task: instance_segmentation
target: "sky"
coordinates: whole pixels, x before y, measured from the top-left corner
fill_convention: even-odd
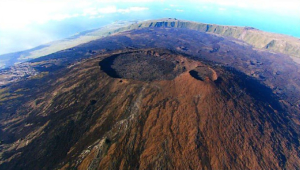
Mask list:
[[[200,0],[171,1],[159,0],[112,0],[108,1],[104,0],[0,0],[0,54],[2,54],[29,49],[40,45],[71,36],[79,32],[96,28],[122,20],[142,20],[164,18],[175,18],[189,20],[206,23],[210,23],[224,25],[251,26],[266,31],[285,34],[300,38],[300,1],[298,0]]]

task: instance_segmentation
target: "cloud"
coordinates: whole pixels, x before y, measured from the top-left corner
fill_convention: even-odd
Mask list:
[[[175,10],[178,12],[184,12],[184,10],[180,9]]]
[[[111,0],[108,2],[113,3],[139,3],[154,2],[161,2],[164,0]],[[98,2],[102,3],[106,3],[109,1],[107,0],[95,0]]]
[[[37,23],[42,24],[52,20],[60,21],[65,19],[82,16],[92,16],[100,14],[122,13],[126,13],[138,11],[148,10],[147,7],[138,6],[134,5],[134,4],[138,4],[141,2],[153,2],[153,0],[128,0],[124,1],[118,0],[109,1],[99,0],[84,1],[80,0],[26,0],[0,0],[0,28],[18,28],[22,27],[27,26],[33,23]],[[125,8],[118,8],[116,4],[125,4],[129,2],[133,3],[133,5]]]
[[[96,15],[98,16],[91,16],[88,18],[92,19],[103,18],[105,16],[101,15]]]
[[[108,14],[117,12],[117,7],[115,6],[109,6],[104,8],[100,8],[99,7],[98,12],[104,14]]]
[[[82,15],[87,16],[91,16],[100,14],[123,13],[127,13],[137,11],[146,10],[145,3],[152,4],[157,3],[166,5],[166,7],[175,8],[179,6],[192,5],[206,5],[204,6],[216,5],[221,8],[233,7],[242,9],[272,12],[282,15],[300,18],[300,0],[287,0],[283,1],[271,0],[202,0],[187,0],[184,2],[177,0],[173,1],[163,0],[93,0],[86,1],[80,0],[6,0],[0,0],[0,28],[17,28],[29,25],[33,23],[44,23],[52,20],[56,20],[60,21],[66,19],[74,17],[78,17]],[[131,4],[126,7],[123,6],[128,4]]]
[[[73,15],[67,14],[57,14],[52,17],[51,16],[51,20],[53,20],[60,21],[65,19],[72,18],[80,16],[80,15],[76,13],[77,14],[71,14]]]
[[[84,6],[84,4],[79,2],[73,5],[70,5],[70,0],[61,1],[57,0],[49,1],[28,0],[24,1],[20,0],[0,0],[0,28],[18,28],[23,27],[29,25],[33,23],[43,23],[47,22],[51,20],[62,20],[67,18],[78,17],[76,8],[79,8],[79,4]]]
[[[92,16],[100,14],[99,13],[97,9],[98,8],[87,8],[83,10],[83,12],[82,16]]]
[[[43,34],[49,34],[43,26],[53,21],[57,22],[64,23],[63,21],[71,22],[71,18],[76,18],[77,16],[79,20],[85,17],[88,18],[101,18],[109,20],[111,14],[128,14],[132,13],[140,19],[140,14],[147,15],[150,13],[155,13],[156,11],[148,9],[152,6],[160,5],[161,9],[167,11],[171,10],[179,12],[189,11],[193,7],[199,6],[198,11],[206,11],[212,9],[216,9],[221,11],[225,9],[230,10],[242,11],[247,10],[253,13],[258,11],[266,14],[275,15],[280,15],[293,20],[300,21],[300,0],[283,0],[285,1],[273,0],[188,0],[184,1],[174,0],[109,0],[0,0],[0,50],[7,52],[9,51],[9,43],[12,46],[19,46],[18,38],[21,34],[26,35],[30,38],[36,38],[36,44],[45,43],[41,40],[47,40],[47,42],[53,40],[53,36],[57,34],[58,30],[55,30],[55,25],[50,29],[54,30],[53,34],[48,37],[43,37]],[[29,28],[35,28],[24,33],[24,30]],[[42,33],[35,34],[38,30]],[[24,36],[23,41],[28,41]],[[147,19],[151,18],[150,14]],[[35,36],[30,36],[31,34]]]
[[[117,12],[123,13],[127,13],[131,12],[142,11],[147,10],[150,8],[142,7],[129,7],[131,8],[122,9],[118,9]]]
[[[131,13],[148,10],[147,6],[140,3],[151,3],[155,1],[151,0],[128,0],[124,1],[120,0],[113,0],[109,1],[105,0],[32,0],[0,0],[0,54],[11,52],[18,50],[22,50],[55,40],[62,37],[62,35],[57,36],[58,33],[62,34],[59,26],[56,25],[72,23],[71,18],[77,18],[81,21],[84,17],[92,19],[103,18],[105,19],[100,19],[107,23],[106,17],[113,13],[120,14]],[[79,22],[74,30],[77,30],[83,26]],[[48,23],[50,27],[45,28]],[[24,34],[23,38],[19,37]],[[86,29],[90,29],[90,27],[86,27]],[[52,35],[45,37],[46,36],[44,35]],[[63,22],[65,20],[69,21]]]
[[[124,8],[120,8],[120,9],[115,6],[106,6],[108,7],[98,8],[88,8],[83,10],[83,16],[95,16],[101,14],[102,17],[104,14],[121,13],[127,13],[141,11],[147,10],[150,8],[142,7],[134,7]]]
[[[180,5],[174,4],[170,4],[170,7],[178,7]]]
[[[82,16],[93,16],[101,14],[109,14],[117,12],[117,10],[116,6],[108,6],[103,8],[98,8],[92,7],[94,8],[89,8],[83,9],[83,13]]]
[[[0,38],[1,36],[0,43],[0,55],[6,53],[28,49],[35,47],[39,45],[47,43],[51,41],[53,41],[53,39],[57,39],[56,35],[47,34],[42,30],[36,28],[32,28],[26,27],[28,28],[23,28],[22,31],[21,31],[17,29],[12,29],[8,31],[4,32],[0,32]]]

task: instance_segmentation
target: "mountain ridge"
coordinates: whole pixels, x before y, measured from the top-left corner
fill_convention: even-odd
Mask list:
[[[0,68],[3,68],[14,65],[15,63],[28,61],[28,60],[41,57],[59,51],[74,47],[81,44],[85,43],[117,33],[131,30],[136,29],[148,27],[169,27],[190,29],[205,32],[212,33],[218,35],[229,37],[241,40],[250,44],[259,49],[283,53],[295,58],[295,62],[299,62],[298,58],[300,58],[300,39],[286,35],[266,32],[250,27],[226,26],[213,24],[209,24],[190,21],[175,19],[177,18],[164,18],[166,19],[161,19],[141,21],[134,21],[115,23],[111,25],[105,26],[101,28],[83,32],[68,38],[43,45],[38,46],[42,48],[35,47],[38,49],[30,49],[23,52],[18,52],[0,55]]]

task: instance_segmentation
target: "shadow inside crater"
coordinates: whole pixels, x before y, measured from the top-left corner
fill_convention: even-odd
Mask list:
[[[100,69],[104,72],[109,76],[113,78],[121,78],[138,80],[143,81],[163,80],[166,79],[168,80],[173,79],[178,75],[185,71],[183,66],[175,66],[179,63],[176,63],[175,59],[171,57],[167,58],[166,56],[175,55],[170,53],[171,54],[164,53],[161,55],[155,52],[144,50],[146,51],[140,50],[142,51],[129,52],[118,54],[116,54],[106,58],[99,62]]]
[[[198,75],[198,72],[194,70],[190,70],[192,71],[189,71],[190,75],[194,78],[201,81],[204,81],[204,79]]]
[[[100,66],[102,71],[103,71],[109,76],[113,78],[121,78],[121,76],[119,76],[115,70],[115,69],[112,68],[111,65],[112,67],[114,60],[120,55],[118,54],[114,55],[113,55],[104,59],[100,62],[99,61],[99,66]]]

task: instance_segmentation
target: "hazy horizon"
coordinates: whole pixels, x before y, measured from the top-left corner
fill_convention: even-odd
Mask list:
[[[205,23],[224,25],[247,26],[254,27],[264,31],[288,35],[300,38],[300,13],[296,8],[300,6],[300,2],[293,0],[288,0],[284,2],[280,2],[267,0],[260,1],[256,0],[252,1],[248,0],[241,2],[235,0],[231,1],[227,0],[211,0],[189,1],[183,3],[179,1],[158,1],[146,0],[138,1],[134,0],[120,1],[116,0],[107,2],[102,0],[80,1],[76,0],[74,1],[68,0],[61,2],[57,0],[40,2],[36,0],[29,0],[25,1],[15,0],[6,1],[0,1],[0,55],[24,50],[33,48],[40,45],[69,37],[77,33],[84,31],[98,28],[116,21],[131,20],[143,20],[163,18],[175,18]]]

